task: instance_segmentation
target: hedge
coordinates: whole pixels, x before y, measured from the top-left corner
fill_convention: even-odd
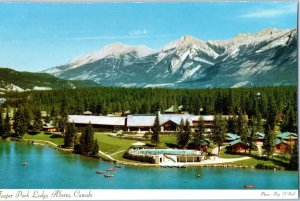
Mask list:
[[[154,158],[150,156],[139,155],[135,155],[129,154],[127,151],[123,156],[123,158],[131,160],[139,161],[144,162],[155,164],[155,160]]]

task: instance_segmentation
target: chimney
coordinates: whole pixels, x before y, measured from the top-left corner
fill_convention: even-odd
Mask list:
[[[157,115],[161,115],[161,113],[160,109],[158,109],[157,114]]]

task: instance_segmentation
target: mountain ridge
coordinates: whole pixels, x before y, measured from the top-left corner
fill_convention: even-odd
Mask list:
[[[40,73],[22,72],[13,70],[13,69],[1,67],[0,70],[0,94],[2,94],[11,91],[16,91],[20,92],[30,90],[46,90],[66,88],[78,88],[85,87],[100,86],[92,81],[84,81],[86,80],[79,81],[75,80],[73,81],[60,79],[49,74],[44,73]]]
[[[130,46],[123,44],[117,50],[103,51],[109,49],[110,45],[106,46],[99,51],[83,58],[88,58],[84,62],[79,65],[70,62],[65,65],[52,68],[44,71],[61,78],[73,80],[78,79],[85,79],[92,80],[102,85],[108,86],[141,87],[188,87],[186,88],[225,87],[258,86],[267,85],[288,85],[297,83],[297,29],[284,30],[272,29],[265,29],[252,34],[246,33],[239,34],[228,40],[213,40],[203,41],[189,35],[185,35],[178,39],[170,42],[157,51],[144,47],[139,51],[144,52],[143,56],[139,53],[138,46]],[[90,60],[93,56],[99,54],[94,59]]]

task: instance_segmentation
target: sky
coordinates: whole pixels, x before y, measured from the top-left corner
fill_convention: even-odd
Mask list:
[[[184,35],[191,35],[202,40],[226,40],[240,33],[253,33],[267,28],[290,29],[297,27],[297,1],[291,2],[193,2],[187,3],[183,2],[171,3],[4,3],[0,3],[0,66],[22,71],[38,72],[56,66],[65,64],[81,55],[97,51],[106,45],[118,42],[130,45],[145,45],[156,50],[170,42],[179,38]]]

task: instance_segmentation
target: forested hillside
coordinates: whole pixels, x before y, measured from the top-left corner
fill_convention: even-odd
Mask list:
[[[283,121],[285,116],[290,116],[292,121],[296,121],[297,111],[297,94],[296,87],[290,87],[267,87],[249,88],[227,89],[170,89],[150,88],[146,89],[136,88],[124,88],[106,87],[90,88],[71,90],[70,89],[46,91],[35,91],[20,93],[10,93],[6,95],[8,100],[5,106],[17,107],[21,104],[28,108],[32,108],[32,112],[36,106],[41,110],[45,110],[50,113],[54,111],[72,114],[81,114],[85,111],[88,110],[97,115],[104,115],[115,112],[124,112],[129,111],[134,114],[141,113],[155,113],[159,110],[163,111],[173,105],[183,105],[183,110],[193,114],[199,114],[202,107],[201,114],[236,114],[241,113],[250,116],[260,116],[267,119],[272,113],[278,121]]]
[[[46,88],[48,89],[71,88],[89,87],[93,86],[97,86],[97,84],[92,81],[87,81],[83,80],[79,81],[72,81],[60,79],[46,73],[41,73],[21,72],[17,71],[7,68],[0,68],[0,88],[3,88],[3,91],[22,91],[28,89],[32,89],[41,90]]]

